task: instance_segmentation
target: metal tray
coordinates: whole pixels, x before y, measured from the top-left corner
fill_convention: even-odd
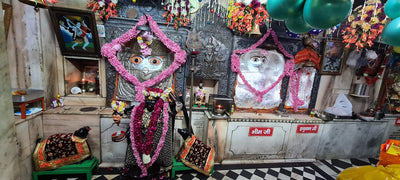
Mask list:
[[[325,121],[331,121],[335,119],[354,119],[353,116],[340,116],[325,112],[321,115],[319,115],[319,119],[320,118]]]

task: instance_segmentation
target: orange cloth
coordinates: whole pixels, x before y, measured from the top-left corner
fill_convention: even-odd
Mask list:
[[[319,69],[319,65],[321,57],[313,50],[309,47],[306,47],[306,48],[298,52],[295,56],[295,64],[298,64],[306,61],[310,61],[314,63],[315,64],[317,69]]]
[[[379,159],[378,165],[381,165],[386,166],[392,164],[400,164],[400,156],[393,155],[386,152],[386,145],[390,145],[392,144],[398,146],[400,146],[400,140],[398,140],[388,139],[385,144],[382,144],[381,147]]]

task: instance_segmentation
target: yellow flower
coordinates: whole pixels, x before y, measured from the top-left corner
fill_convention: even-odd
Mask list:
[[[142,37],[137,37],[137,40],[142,41]]]
[[[376,14],[379,14],[381,12],[381,8],[380,8],[376,10]]]
[[[349,23],[350,22],[354,20],[355,19],[354,15],[350,15],[348,18]]]
[[[359,21],[357,21],[356,24],[360,26],[365,22],[361,20]]]
[[[371,5],[367,6],[366,5],[365,10],[368,11],[373,10],[375,6]]]
[[[356,22],[354,20],[351,24],[352,29],[353,28],[356,28]]]
[[[379,19],[376,17],[372,17],[370,21],[371,24],[374,24],[379,22]]]
[[[362,17],[362,19],[364,19],[368,17],[368,15],[367,14],[363,14]]]
[[[362,25],[363,31],[365,31],[365,32],[369,30],[370,30],[371,26],[369,23],[365,23],[363,24]]]

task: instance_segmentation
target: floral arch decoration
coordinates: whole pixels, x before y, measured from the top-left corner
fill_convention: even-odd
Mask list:
[[[101,50],[101,54],[108,59],[111,65],[115,67],[116,71],[127,81],[135,85],[136,96],[135,99],[138,102],[144,102],[144,96],[141,92],[147,88],[155,85],[159,83],[164,79],[168,77],[174,73],[181,65],[185,63],[186,59],[186,52],[180,48],[180,46],[170,39],[164,34],[150,15],[143,15],[135,26],[124,34],[108,43],[104,44]],[[165,46],[174,53],[174,60],[171,65],[155,78],[142,82],[141,82],[134,76],[128,72],[120,62],[117,57],[117,53],[122,50],[121,46],[138,36],[141,30],[135,29],[139,26],[146,25],[144,24],[148,23],[152,32],[156,35]]]

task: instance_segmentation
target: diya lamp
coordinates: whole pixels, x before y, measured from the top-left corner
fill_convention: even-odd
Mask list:
[[[225,111],[224,107],[220,104],[219,104],[215,107],[215,111],[218,115],[222,115]]]
[[[82,91],[84,94],[86,91],[86,84],[89,82],[84,79],[86,78],[82,78],[81,82],[80,83]]]

